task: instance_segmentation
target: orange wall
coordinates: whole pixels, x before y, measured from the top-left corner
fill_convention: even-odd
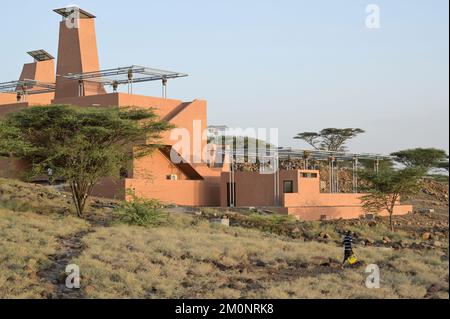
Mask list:
[[[111,93],[92,96],[60,98],[56,98],[52,104],[68,104],[82,106],[110,106],[131,107],[154,108],[156,114],[160,116],[162,119],[167,120],[177,128],[183,128],[190,132],[189,136],[190,156],[187,160],[193,161],[193,154],[201,152],[205,149],[207,143],[206,136],[203,136],[207,126],[207,105],[206,101],[200,100],[184,103],[178,100],[167,99],[120,93]],[[179,140],[170,140],[171,130],[162,135],[160,144],[169,145],[175,145]],[[194,134],[194,121],[199,121],[199,126]]]
[[[0,93],[0,106],[3,105],[8,104],[12,104],[17,102],[16,96],[17,95],[13,94]]]
[[[0,157],[0,177],[7,178],[21,178],[28,170],[30,168],[28,164],[21,160],[12,158],[8,158]]]
[[[360,205],[361,202],[360,197],[365,194],[360,194],[338,193],[333,194],[327,193],[309,192],[305,190],[297,194],[284,194],[284,204],[286,207],[299,206],[333,206],[346,205],[344,206]]]
[[[46,61],[41,61],[25,64],[24,64],[22,72],[19,80],[24,80],[26,79],[49,83],[55,83],[55,67],[54,60],[48,60]]]
[[[121,200],[125,199],[125,180],[121,179],[117,180],[110,178],[102,178],[96,185],[93,190],[92,196],[108,198]]]
[[[320,180],[319,171],[305,170],[280,170],[280,192],[282,208],[278,209],[281,213],[294,215],[303,220],[319,220],[322,215],[326,215],[328,219],[345,218],[358,218],[365,213],[362,208],[360,198],[365,194],[348,194],[338,193],[334,194],[320,193]],[[260,174],[256,172],[235,172],[236,190],[236,206],[247,207],[251,206],[262,207],[268,207],[275,206],[274,191],[274,174],[270,175]],[[222,173],[221,178],[221,207],[227,206],[227,183],[229,183],[229,173]],[[405,214],[413,210],[412,205],[400,205],[399,202],[394,214]],[[294,183],[294,193],[290,193],[284,194],[283,182],[291,179]],[[301,173],[313,173],[317,174],[317,178],[303,177]],[[382,211],[380,215],[388,215],[387,211]]]
[[[192,163],[198,163],[202,161],[202,153],[206,146],[207,142],[206,134],[202,135],[206,131],[207,125],[207,111],[206,113],[207,106],[205,101],[200,100],[196,100],[192,102],[185,104],[185,106],[168,121],[175,126],[175,129],[180,128],[187,129],[190,133],[188,137],[190,139],[189,143],[190,151],[189,158],[184,158]],[[177,133],[177,131],[171,130],[162,135],[161,144],[174,145],[175,150],[182,154],[182,149],[176,146],[180,140],[181,142],[181,136],[176,136],[179,134],[173,134],[171,139],[171,133]],[[188,157],[187,155],[183,157]]]
[[[249,206],[275,206],[275,195],[274,188],[275,180],[273,174],[261,174],[257,172],[245,172],[235,171],[236,194],[236,198],[235,200],[236,206],[248,207]],[[280,173],[279,186],[281,196],[282,194],[284,181],[290,180],[293,181],[294,193],[298,188],[298,177],[297,171],[292,170],[288,171],[283,169]],[[230,181],[230,173],[224,171],[221,175],[221,206],[227,206],[227,185]]]
[[[65,104],[81,106],[119,106],[119,93],[112,93],[110,94],[102,94],[89,96],[77,97],[79,96],[71,97],[63,97],[63,98],[56,96],[52,103],[55,104]]]
[[[12,102],[14,103],[8,104],[0,105],[0,118],[4,117],[6,114],[19,111],[28,107],[29,105],[30,104],[26,102],[20,103],[16,103]],[[1,95],[0,97],[0,104],[1,102]]]
[[[337,219],[341,218],[346,219],[355,219],[359,218],[365,214],[365,213],[360,206],[320,206],[318,207],[289,207],[284,209],[283,212],[287,213],[296,217],[302,220],[320,220],[322,215],[326,215],[326,219]],[[400,205],[395,208],[394,215],[403,215],[413,211],[413,207],[410,205]],[[388,211],[383,211],[378,215],[384,216],[388,216]]]
[[[50,83],[54,83],[55,79],[54,60],[44,61],[24,64],[19,80],[34,80],[42,82]],[[4,94],[0,93],[0,107],[7,105],[15,110],[21,109],[19,105],[24,105],[26,102],[29,106],[38,105],[45,105],[50,104],[54,97],[54,93],[47,93],[41,94],[27,95],[26,101],[23,96],[21,101],[17,102],[17,94]],[[30,91],[40,89],[36,87],[31,89]],[[0,115],[6,112],[4,108],[3,113],[0,109]],[[17,106],[12,106],[14,104]]]
[[[155,113],[163,119],[167,114],[178,106],[182,104],[182,101],[178,100],[170,99],[166,99],[154,97],[139,95],[121,93],[117,93],[119,101],[118,101],[117,105],[124,107],[129,106],[134,106],[142,108],[155,108]]]
[[[187,179],[184,173],[179,169],[170,161],[159,151],[154,151],[151,155],[141,158],[133,160],[133,165],[132,178],[137,179],[165,179],[167,175],[176,174],[178,177],[178,179]]]
[[[100,70],[95,29],[95,19],[79,19],[79,28],[67,28],[65,21],[60,22],[59,44],[58,51],[57,75],[65,75],[69,73],[78,73],[96,71]],[[56,99],[78,96],[78,81],[70,80],[57,76],[56,81],[57,90],[56,95]],[[85,95],[92,95],[105,93],[103,86],[85,81],[84,86]]]
[[[166,203],[175,203],[179,205],[194,206],[219,206],[219,190],[220,186],[218,182],[186,180],[173,181],[160,179],[156,180],[132,179],[126,179],[125,187],[128,189],[134,190],[136,195],[140,197],[159,200]]]

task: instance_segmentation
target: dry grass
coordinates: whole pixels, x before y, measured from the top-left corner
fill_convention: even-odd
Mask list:
[[[196,225],[186,217],[181,220],[177,218],[174,226],[158,228],[143,228],[124,225],[101,229],[85,238],[84,242],[88,247],[77,261],[81,268],[86,296],[90,298],[315,298],[423,298],[432,285],[440,285],[439,296],[448,298],[448,262],[441,261],[437,252],[396,251],[384,248],[358,248],[359,256],[367,263],[374,263],[380,265],[382,280],[380,289],[367,289],[364,284],[366,276],[363,268],[343,270],[331,267],[322,267],[317,264],[315,257],[320,256],[340,260],[342,252],[340,247],[330,244],[292,240],[247,229],[211,226],[203,221]]]
[[[47,216],[42,216],[32,213],[19,213],[0,209],[0,299],[5,298],[41,298],[46,288],[37,276],[37,272],[40,268],[45,266],[48,261],[48,256],[56,252],[57,248],[57,237],[69,235],[87,227],[86,223],[78,219],[71,217],[60,218],[55,216],[51,217]]]
[[[320,222],[302,223],[250,215],[238,218],[249,228],[213,226],[203,217],[171,213],[168,224],[159,227],[149,228],[110,223],[112,214],[106,209],[90,208],[89,215],[93,225],[75,218],[68,209],[72,205],[66,195],[45,187],[0,179],[0,221],[0,298],[43,298],[51,288],[37,274],[38,270],[48,267],[50,255],[61,251],[57,238],[77,233],[90,227],[96,231],[83,238],[86,249],[74,262],[80,266],[82,277],[82,293],[88,298],[376,298],[420,298],[429,297],[448,298],[448,259],[441,259],[443,254],[448,254],[448,249],[422,250],[356,247],[357,254],[366,264],[377,263],[381,270],[381,289],[366,289],[364,267],[342,270],[338,267],[342,256],[342,248],[338,246],[342,229],[349,229],[364,237],[379,241],[384,235],[394,240],[414,240],[408,227],[392,235],[383,221],[373,228],[363,224],[354,225],[342,222]],[[313,239],[321,233],[328,233],[332,238],[326,242],[318,242]],[[297,237],[291,235],[295,228],[302,228]],[[426,225],[430,220],[424,217],[420,224]],[[211,210],[211,214],[220,216],[222,212]]]
[[[0,178],[0,207],[13,211],[21,212],[32,211],[48,214],[51,213],[64,213],[69,212],[72,205],[72,203],[70,195],[39,185],[30,184],[19,181]]]

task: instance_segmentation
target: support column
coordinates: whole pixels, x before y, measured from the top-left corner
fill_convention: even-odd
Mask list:
[[[165,78],[163,78],[162,81],[162,92],[163,90],[162,95],[163,99],[167,99],[167,86],[168,80]]]

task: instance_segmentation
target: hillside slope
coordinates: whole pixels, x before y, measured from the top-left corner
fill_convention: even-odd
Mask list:
[[[0,180],[0,250],[2,254],[0,261],[0,298],[32,298],[448,298],[448,210],[446,221],[442,214],[413,214],[396,219],[398,232],[390,234],[384,218],[373,221],[298,222],[257,211],[227,211],[208,209],[187,212],[181,208],[171,210],[169,224],[157,227],[141,227],[118,224],[110,207],[115,203],[95,199],[89,209],[89,221],[78,220],[70,211],[69,195],[54,189],[8,180]],[[341,269],[342,250],[340,246],[341,234],[345,230],[354,230],[356,241],[356,252],[365,265],[375,263],[381,268],[381,289],[367,289],[364,284],[366,276],[364,266],[352,269]],[[65,288],[65,265],[74,263],[80,266],[82,287],[75,292]],[[230,218],[231,227],[216,225],[210,221],[224,215]],[[430,237],[424,238],[425,232],[429,232]]]

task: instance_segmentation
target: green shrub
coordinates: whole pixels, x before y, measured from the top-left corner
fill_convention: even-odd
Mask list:
[[[129,195],[133,197],[131,201],[125,201],[121,202],[117,208],[115,208],[114,212],[119,222],[131,225],[142,226],[159,226],[167,224],[169,221],[169,217],[167,213],[163,211],[164,206],[162,203],[156,200],[148,200],[139,198],[133,194]]]
[[[292,216],[275,214],[271,215],[264,215],[253,213],[248,216],[248,221],[257,228],[261,229],[265,231],[276,233],[282,233],[285,231],[291,226],[295,225],[296,221]]]

